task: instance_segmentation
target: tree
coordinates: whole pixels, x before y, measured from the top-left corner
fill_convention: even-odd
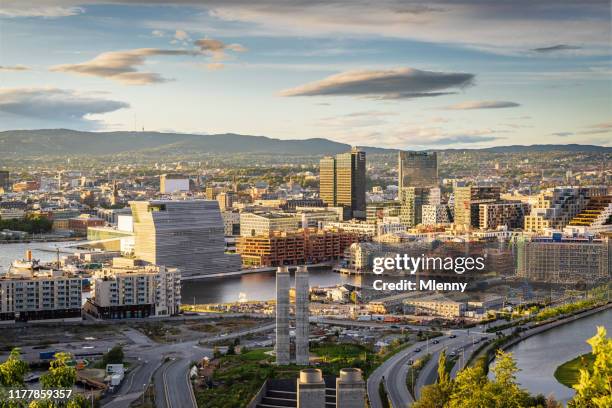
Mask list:
[[[24,376],[29,370],[28,364],[21,359],[19,348],[13,348],[10,353],[6,361],[0,364],[0,385],[7,387],[23,386],[24,382]]]
[[[576,391],[574,398],[568,403],[568,407],[575,408],[606,408],[612,406],[612,339],[608,338],[604,326],[598,326],[596,335],[586,342],[591,345],[592,353],[595,358],[591,370],[584,368],[580,370],[580,375],[579,382],[573,387]]]
[[[445,385],[450,383],[450,376],[448,372],[446,370],[446,354],[444,350],[440,353],[438,361],[438,382],[441,384]]]
[[[494,396],[496,402],[494,406],[501,408],[505,407],[514,408],[519,408],[527,406],[530,396],[527,392],[521,389],[516,381],[516,374],[519,370],[511,353],[506,353],[501,350],[497,350],[496,357],[496,364],[492,369],[495,379],[489,382],[488,387]]]
[[[64,352],[55,353],[54,360],[50,362],[50,367],[47,373],[41,376],[40,381],[44,389],[57,388],[72,388],[76,380],[76,368],[68,365],[68,364],[72,359],[72,354]]]
[[[122,364],[124,360],[124,353],[122,348],[119,344],[109,350],[103,357],[102,361],[104,366],[108,364]]]

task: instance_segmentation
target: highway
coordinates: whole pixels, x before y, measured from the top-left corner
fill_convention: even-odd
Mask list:
[[[491,335],[477,330],[470,331],[469,337],[466,330],[455,330],[451,332],[457,336],[451,339],[447,333],[442,337],[412,345],[400,351],[386,361],[369,376],[367,384],[368,397],[372,408],[383,408],[378,392],[379,385],[384,376],[384,384],[393,407],[406,407],[415,402],[408,390],[406,381],[409,368],[408,361],[425,357],[428,354],[432,354],[431,360],[422,369],[415,385],[415,389],[418,397],[421,388],[425,385],[435,382],[437,377],[437,360],[440,352],[444,349],[449,353],[465,346],[472,345],[475,337],[480,338]],[[440,343],[433,344],[434,340]]]

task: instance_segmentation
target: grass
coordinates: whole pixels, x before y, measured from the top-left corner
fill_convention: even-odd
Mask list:
[[[239,355],[224,355],[219,358],[219,367],[214,371],[211,382],[199,384],[194,389],[199,407],[222,408],[232,408],[246,406],[267,378],[290,379],[297,378],[299,371],[303,366],[292,365],[284,366],[273,365],[274,357],[266,353],[270,348],[253,349]],[[378,362],[379,357],[369,348],[363,345],[349,344],[323,343],[311,346],[311,354],[320,357],[321,363],[316,366],[322,370],[324,375],[332,375],[337,376],[340,369],[348,367],[361,368],[365,373],[369,373]]]
[[[591,370],[595,359],[592,353],[587,353],[568,361],[557,367],[554,373],[554,377],[562,384],[570,388],[574,385],[578,383],[580,376],[580,369],[585,368]]]

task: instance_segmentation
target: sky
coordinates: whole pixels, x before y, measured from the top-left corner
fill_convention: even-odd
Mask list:
[[[177,0],[170,2],[151,0],[2,0],[0,7],[0,130],[58,128],[98,131],[151,131],[208,134],[233,133],[291,139],[321,137],[354,145],[409,149],[476,148],[500,145],[572,143],[612,146],[612,37],[610,1],[605,0],[559,1],[537,0],[377,0]]]

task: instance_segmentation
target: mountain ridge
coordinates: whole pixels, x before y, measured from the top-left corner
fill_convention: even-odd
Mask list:
[[[348,151],[351,145],[319,137],[304,139],[281,139],[264,136],[242,135],[233,133],[211,134],[196,134],[182,133],[117,131],[113,132],[89,132],[66,129],[37,129],[35,130],[9,130],[0,132],[0,153],[17,156],[30,155],[53,155],[118,154],[123,153],[154,152],[160,154],[223,154],[242,153],[265,154],[316,155],[335,154]],[[612,147],[574,144],[559,144],[549,145],[537,144],[528,146],[524,145],[513,145],[471,149],[467,148],[455,149],[428,149],[432,151],[449,152],[472,152],[511,153],[556,151],[579,152],[597,152],[612,153]],[[369,154],[396,152],[400,149],[391,149],[368,146],[359,146]]]

